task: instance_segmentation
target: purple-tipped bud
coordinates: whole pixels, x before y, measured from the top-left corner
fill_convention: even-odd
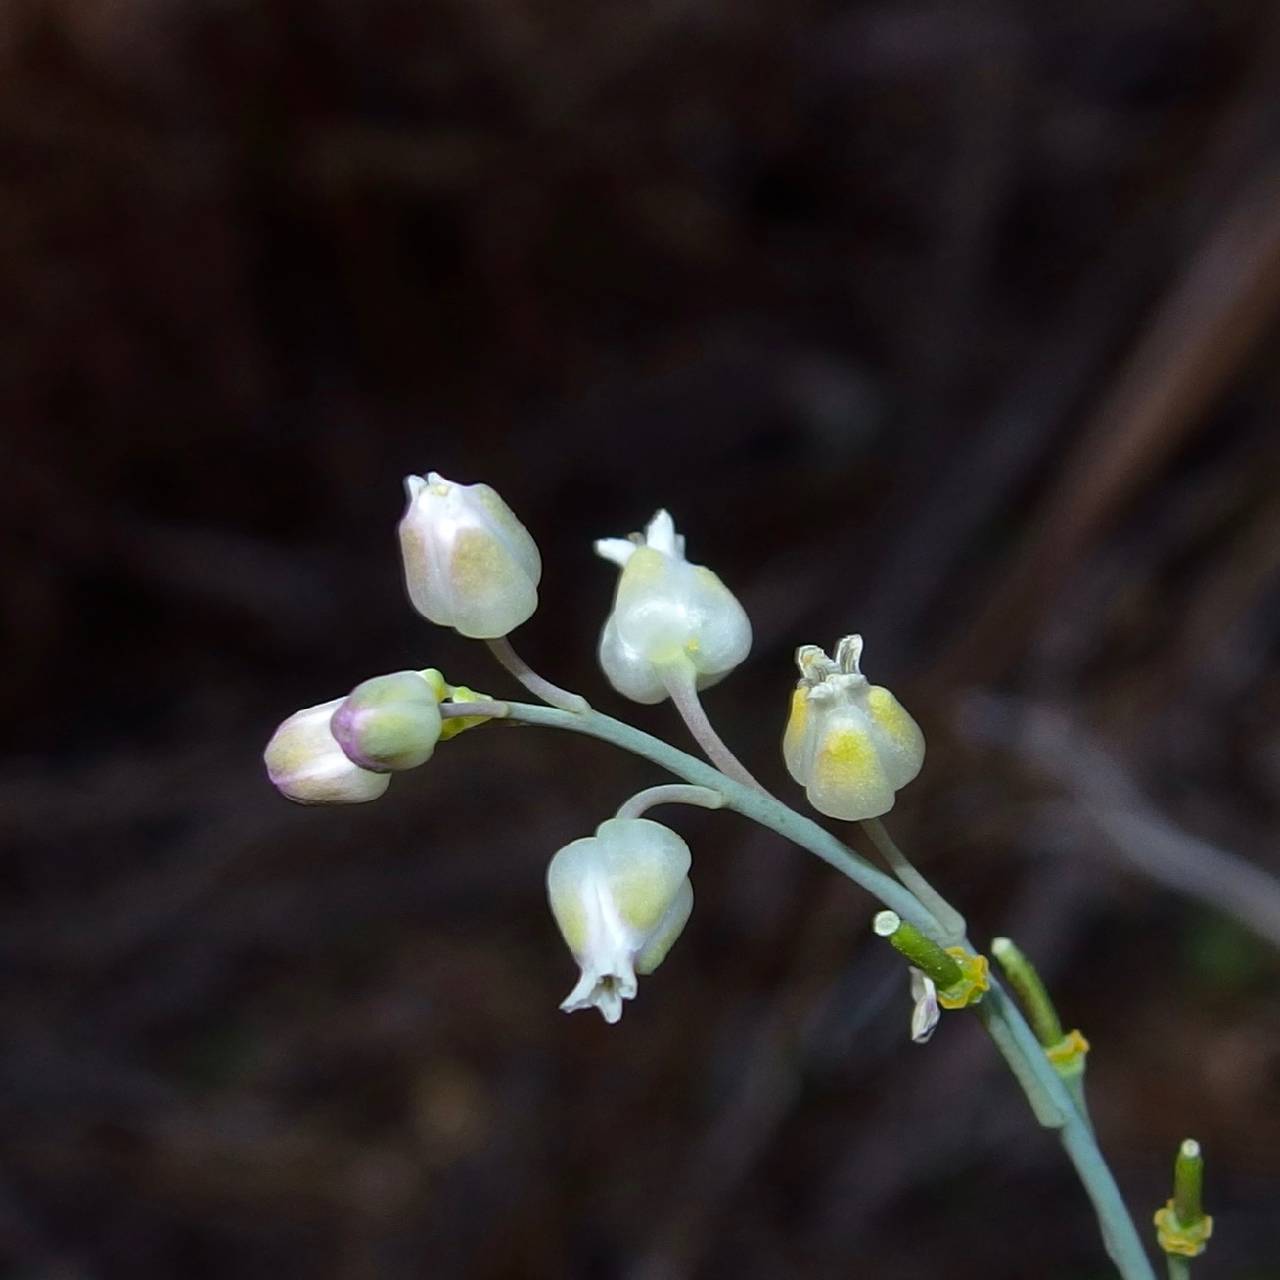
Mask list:
[[[332,716],[330,727],[334,738],[349,759],[366,770],[385,773],[417,767],[429,759],[441,734],[442,722],[436,693],[423,676],[414,671],[403,671],[369,679],[356,686]]]

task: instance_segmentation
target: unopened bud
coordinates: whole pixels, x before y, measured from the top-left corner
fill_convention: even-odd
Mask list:
[[[290,800],[304,804],[347,804],[371,801],[381,796],[391,781],[388,776],[363,769],[348,758],[331,733],[330,721],[343,700],[335,700],[295,712],[277,728],[264,751],[264,760],[271,783]]]
[[[333,715],[331,725],[333,736],[350,760],[365,769],[381,773],[411,769],[422,764],[430,758],[441,735],[442,721],[436,692],[424,677],[415,671],[402,671],[369,679],[356,686]]]
[[[542,562],[534,539],[497,492],[485,484],[461,485],[434,473],[405,478],[408,506],[399,526],[406,585],[414,608],[433,623],[454,628],[468,638],[497,639],[526,621],[535,611]]]

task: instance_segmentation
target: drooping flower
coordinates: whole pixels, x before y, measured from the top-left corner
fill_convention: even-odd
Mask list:
[[[344,699],[334,700],[296,712],[279,725],[265,749],[264,760],[271,783],[287,798],[301,804],[347,804],[371,801],[382,795],[390,783],[389,775],[363,769],[347,757],[331,731],[331,721]]]
[[[698,688],[706,688],[720,680],[748,656],[752,638],[751,625],[741,605],[713,571],[685,560],[685,539],[677,534],[670,514],[659,509],[640,537],[599,539],[595,544],[596,553],[622,567],[612,611],[602,631],[598,652],[601,665],[612,686],[624,696],[641,703],[655,704],[668,697],[667,682],[672,668],[686,666]]]
[[[839,641],[834,661],[816,645],[803,646],[796,652],[801,678],[794,693],[783,742],[783,754],[790,775],[805,788],[808,801],[823,815],[848,820],[862,820],[880,816],[892,809],[895,793],[919,774],[926,746],[920,728],[888,689],[870,684],[859,668],[863,639],[854,634]]]
[[[406,586],[414,608],[432,622],[453,628],[466,637],[492,639],[504,636],[526,621],[537,608],[537,587],[541,574],[541,559],[534,539],[497,492],[486,484],[460,485],[432,472],[425,476],[406,476],[405,484],[409,503],[399,527]]]
[[[593,837],[578,839],[556,852],[547,870],[548,899],[558,927],[581,970],[580,979],[560,1007],[567,1012],[596,1006],[609,1024],[621,1018],[623,1002],[636,995],[637,974],[647,975],[657,968],[684,927],[693,908],[693,890],[687,875],[692,861],[686,843],[672,830],[646,818],[614,818],[601,823]]]
[[[361,767],[376,772],[393,772],[417,767],[429,760],[441,736],[442,722],[437,691],[420,672],[409,670],[371,678],[361,683],[343,700],[331,719],[331,729],[336,740],[347,757]]]

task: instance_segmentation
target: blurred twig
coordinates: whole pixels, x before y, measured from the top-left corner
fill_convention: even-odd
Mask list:
[[[962,713],[962,723],[972,736],[1027,755],[1038,766],[1067,787],[1080,814],[1096,825],[1125,860],[1165,887],[1194,898],[1234,918],[1274,946],[1280,947],[1280,881],[1242,858],[1181,829],[1144,798],[1120,765],[1081,727],[1059,711],[989,694],[974,694],[967,701]]]

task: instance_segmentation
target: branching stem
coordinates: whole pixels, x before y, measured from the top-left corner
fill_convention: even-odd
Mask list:
[[[892,838],[880,818],[873,818],[860,823],[895,875],[925,906],[938,922],[949,943],[958,941],[964,936],[967,927],[964,917],[949,904],[914,866]]]
[[[817,855],[936,941],[950,943],[943,927],[911,891],[844,845],[829,832],[761,790],[747,772],[729,755],[743,777],[721,771],[631,726],[589,709],[576,712],[512,702],[506,706],[510,720],[575,731],[607,742],[653,762],[697,787],[720,793],[726,806]],[[1056,1130],[1096,1211],[1104,1243],[1123,1280],[1156,1280],[1156,1275],[1092,1132],[1024,1017],[995,977],[976,1011],[1005,1058],[1042,1124]],[[472,715],[476,704],[467,705]]]
[[[682,804],[717,809],[724,805],[724,797],[719,791],[696,785],[673,784],[655,786],[636,793],[620,806],[615,816],[622,819],[639,817],[652,807],[663,804]]]
[[[507,636],[486,641],[487,646],[500,664],[537,698],[551,706],[572,713],[579,713],[589,710],[589,703],[580,695],[564,689],[539,675],[516,653]]]

